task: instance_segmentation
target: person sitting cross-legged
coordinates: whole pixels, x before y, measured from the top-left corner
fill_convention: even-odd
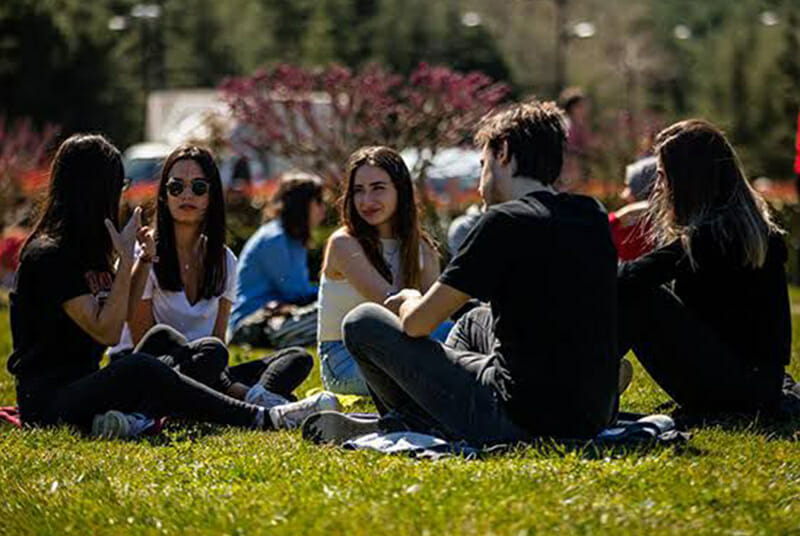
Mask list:
[[[358,364],[381,416],[378,420],[357,419],[335,412],[323,412],[310,416],[303,425],[304,438],[322,442],[339,442],[371,431],[403,429],[432,434],[478,446],[525,441],[538,437],[591,438],[610,424],[616,415],[620,361],[616,354],[616,254],[610,237],[607,215],[596,199],[555,191],[552,186],[561,170],[565,138],[563,112],[552,103],[533,102],[511,106],[482,120],[475,137],[483,152],[480,192],[489,208],[440,277],[424,295],[407,288],[386,299],[385,306],[363,303],[348,314],[343,325],[344,342]],[[472,297],[488,303],[492,308],[478,307],[460,319],[443,345],[428,337],[435,327]],[[389,310],[399,310],[399,318]]]
[[[149,228],[141,226],[141,208],[137,207],[124,227],[118,220],[124,177],[122,157],[118,149],[100,135],[75,134],[61,144],[52,162],[48,190],[39,219],[23,246],[14,289],[9,296],[13,351],[8,360],[8,371],[14,375],[21,423],[34,426],[67,424],[96,436],[130,438],[142,430],[141,422],[164,416],[251,429],[280,429],[297,427],[305,417],[322,409],[339,408],[338,399],[328,392],[296,402],[265,406],[232,398],[203,384],[186,373],[197,363],[186,363],[186,367],[173,366],[181,356],[162,353],[163,347],[146,335],[141,343],[154,353],[135,352],[115,360],[101,369],[100,364],[107,347],[118,343],[130,309],[129,304],[140,299],[142,283],[153,259],[134,256],[135,243],[150,249]]]
[[[657,176],[648,216],[657,249],[635,261],[621,264],[618,275],[619,305],[619,355],[632,349],[648,373],[676,401],[684,415],[719,416],[732,413],[795,414],[800,406],[800,387],[785,370],[791,359],[792,318],[784,266],[788,256],[783,231],[776,222],[765,200],[749,183],[734,148],[719,128],[705,121],[691,118],[664,129],[656,138]]]

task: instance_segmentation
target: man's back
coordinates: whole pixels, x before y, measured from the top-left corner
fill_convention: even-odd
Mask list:
[[[517,200],[493,206],[468,237],[459,254],[442,276],[442,281],[475,297],[491,303],[499,345],[494,352],[495,386],[515,421],[533,433],[564,436],[590,436],[609,423],[613,413],[618,367],[616,352],[616,255],[609,233],[607,216],[596,201],[588,197],[548,191],[536,191]]]

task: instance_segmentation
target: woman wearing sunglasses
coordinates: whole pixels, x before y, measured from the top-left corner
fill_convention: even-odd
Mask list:
[[[132,300],[138,300],[141,282],[155,259],[153,237],[141,224],[141,209],[137,208],[124,228],[117,223],[124,173],[120,152],[102,136],[77,134],[64,141],[53,159],[48,193],[36,225],[23,247],[15,287],[10,297],[10,317],[14,348],[7,369],[15,376],[18,402],[23,423],[34,425],[69,424],[107,437],[129,437],[140,420],[135,413],[151,417],[165,416],[256,429],[290,428],[298,426],[307,415],[339,404],[328,392],[302,401],[269,407],[242,402],[204,386],[167,363],[178,354],[134,353],[111,362],[107,367],[99,368],[107,346],[118,342]],[[188,165],[189,181],[200,177],[197,169]],[[192,148],[175,162],[202,153]],[[144,253],[135,259],[134,246],[138,240]],[[175,169],[176,176],[186,165]]]
[[[225,206],[219,171],[210,152],[200,147],[188,145],[174,150],[165,161],[158,190],[155,233],[141,248],[141,257],[153,263],[147,278],[138,283],[141,289],[133,289],[142,296],[131,308],[128,328],[115,352],[135,349],[156,355],[170,354],[173,358],[170,364],[196,380],[233,397],[262,405],[294,399],[292,392],[308,375],[313,365],[312,357],[302,348],[287,348],[263,359],[228,368],[228,351],[223,343],[236,288],[236,257],[225,245]]]

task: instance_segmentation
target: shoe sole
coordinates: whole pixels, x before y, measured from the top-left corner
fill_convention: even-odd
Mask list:
[[[317,444],[330,443],[340,445],[353,438],[380,431],[377,419],[364,420],[353,418],[339,412],[331,411],[324,411],[308,416],[302,424],[302,438]]]
[[[127,437],[129,432],[129,425],[124,415],[117,411],[111,410],[103,414],[95,417],[92,426],[92,435],[99,438],[108,439],[118,439]]]
[[[633,367],[631,362],[627,359],[623,358],[620,363],[619,375],[618,380],[618,394],[622,394],[628,388],[632,381],[633,375]]]

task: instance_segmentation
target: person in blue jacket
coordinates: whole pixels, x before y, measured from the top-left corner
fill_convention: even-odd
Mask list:
[[[246,318],[271,303],[305,305],[316,300],[318,287],[310,282],[306,247],[313,229],[322,223],[325,216],[322,182],[318,178],[305,174],[295,173],[283,178],[270,207],[272,219],[260,227],[249,239],[242,250],[237,269],[237,283],[236,296],[229,323],[229,328],[232,338],[236,338],[236,332]]]

